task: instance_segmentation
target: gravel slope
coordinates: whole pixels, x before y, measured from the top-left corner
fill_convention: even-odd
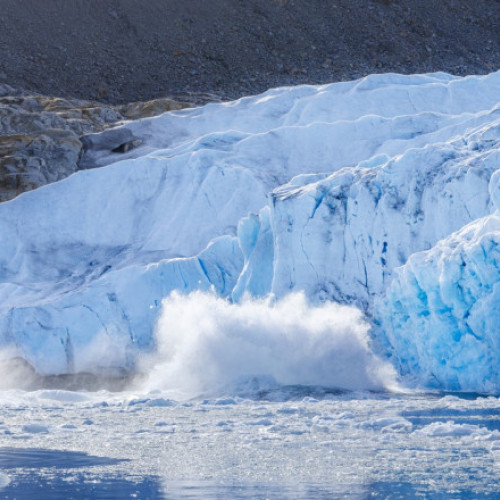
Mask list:
[[[408,73],[443,70],[454,74],[487,73],[500,68],[500,0],[494,0],[219,0],[0,0],[0,81],[15,87],[50,95],[69,96],[115,103],[197,93],[217,94],[221,97],[235,97],[264,90],[273,86],[302,83],[318,83],[353,78],[376,72],[394,71]],[[200,102],[213,97],[199,95]]]

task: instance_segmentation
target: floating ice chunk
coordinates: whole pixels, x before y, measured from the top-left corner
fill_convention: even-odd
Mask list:
[[[366,428],[371,428],[376,431],[389,432],[406,432],[410,431],[413,427],[412,423],[406,419],[402,417],[385,417],[372,420],[368,421],[362,425]]]
[[[147,401],[144,405],[144,406],[149,407],[164,407],[162,408],[176,406],[176,402],[172,400],[164,398],[154,398]]]
[[[0,489],[4,488],[10,484],[11,480],[9,476],[7,474],[0,472]]]
[[[55,401],[72,403],[85,402],[91,401],[91,397],[84,393],[71,391],[59,390],[48,390],[37,392],[37,397],[44,400],[51,400]]]
[[[32,434],[47,433],[49,432],[49,427],[41,424],[33,423],[31,424],[26,424],[22,426],[22,430],[23,432]]]
[[[489,435],[490,433],[487,429],[476,426],[478,425],[464,424],[458,424],[452,421],[448,421],[446,422],[434,422],[414,431],[417,433],[432,437],[453,437],[472,436],[476,435],[480,436]]]

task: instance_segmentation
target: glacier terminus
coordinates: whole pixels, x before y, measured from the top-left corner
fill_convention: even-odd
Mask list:
[[[405,76],[395,74],[373,75],[352,82],[273,89],[261,95],[179,111],[127,123],[91,137],[85,160],[90,169],[0,204],[0,346],[2,359],[22,358],[41,375],[146,370],[148,362],[158,367],[157,352],[165,353],[172,378],[188,380],[183,368],[199,353],[221,348],[232,359],[242,359],[235,345],[250,353],[253,363],[213,363],[209,378],[214,384],[256,375],[269,376],[278,384],[321,384],[339,388],[389,388],[391,383],[420,388],[499,394],[500,388],[500,76],[499,72],[483,76],[457,77],[442,73]],[[187,341],[181,333],[191,331],[179,314],[188,300],[202,332]],[[295,323],[303,325],[305,340],[285,320],[282,334],[272,336],[280,322],[265,309],[279,308],[282,319],[298,310]],[[124,153],[116,153],[106,143],[110,133],[135,140],[139,146]],[[361,366],[354,383],[330,367],[352,364]],[[306,359],[279,365],[280,353],[301,351]],[[260,318],[248,332],[244,327],[250,311]],[[207,389],[192,380],[182,389],[200,391]],[[218,333],[214,309],[221,313],[223,334]],[[320,376],[309,375],[316,366]]]

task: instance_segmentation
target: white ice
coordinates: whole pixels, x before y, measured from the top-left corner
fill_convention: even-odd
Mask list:
[[[498,379],[471,368],[462,382],[440,361],[438,349],[425,351],[414,331],[401,331],[403,323],[391,322],[373,306],[375,298],[396,305],[398,292],[416,304],[412,288],[399,287],[393,271],[418,251],[441,251],[439,241],[494,211],[489,181],[499,167],[500,107],[500,72],[489,75],[460,78],[442,74],[418,75],[373,75],[354,82],[276,89],[259,96],[169,114],[124,125],[120,130],[142,140],[142,145],[123,156],[106,149],[106,132],[94,138],[99,147],[86,153],[98,168],[77,173],[70,178],[23,195],[0,206],[0,344],[5,355],[22,357],[44,374],[135,368],[139,355],[156,347],[155,331],[163,299],[172,292],[210,291],[237,302],[249,296],[282,298],[291,292],[304,292],[312,305],[327,301],[355,305],[367,314],[367,321],[383,322],[385,333],[378,333],[378,355],[390,355],[403,374],[411,373],[422,383],[457,389],[499,391]],[[442,347],[452,347],[431,324],[437,314],[454,322],[457,309],[431,310],[422,327]],[[497,329],[489,336],[482,330],[475,339],[494,360],[498,352]],[[484,280],[496,280],[490,257],[486,257]],[[448,281],[453,289],[454,277],[428,272],[429,280]],[[412,363],[405,363],[405,349],[420,353]],[[394,354],[399,336],[406,340],[400,357]],[[483,305],[485,312],[496,305],[491,297]],[[434,361],[430,371],[426,355]]]
[[[368,326],[357,309],[329,302],[317,307],[311,307],[303,294],[292,294],[273,304],[266,300],[245,300],[239,304],[233,304],[212,294],[196,292],[186,297],[176,293],[165,299],[157,329],[157,348],[155,354],[142,360],[141,368],[148,378],[139,385],[144,390],[167,390],[177,399],[224,392],[237,393],[251,387],[291,385],[321,386],[346,390],[382,390],[391,386],[395,388],[395,377],[390,365],[379,360],[369,349]]]

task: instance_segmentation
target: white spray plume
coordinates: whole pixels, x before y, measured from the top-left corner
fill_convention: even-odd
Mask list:
[[[278,301],[248,299],[236,305],[212,294],[197,292],[185,296],[175,292],[163,301],[163,309],[156,331],[158,349],[154,356],[143,360],[143,370],[148,373],[144,388],[148,390],[166,390],[187,397],[216,391],[246,377],[261,376],[272,377],[279,384],[317,385],[348,390],[362,390],[383,389],[394,383],[395,377],[391,367],[376,357],[369,348],[368,326],[357,309],[332,303],[315,306],[309,305],[303,294],[292,294]]]

